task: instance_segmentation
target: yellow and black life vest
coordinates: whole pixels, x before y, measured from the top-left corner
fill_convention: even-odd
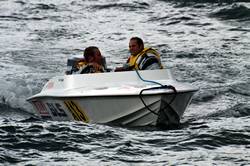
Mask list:
[[[134,70],[134,69],[138,70],[142,69],[140,67],[141,61],[142,63],[143,58],[146,58],[144,57],[148,55],[146,54],[150,54],[152,55],[158,60],[158,64],[159,64],[161,70],[163,68],[161,64],[160,55],[157,51],[151,48],[144,48],[141,52],[134,56],[135,55],[132,55],[128,58],[127,63],[129,64],[130,68],[130,69]]]

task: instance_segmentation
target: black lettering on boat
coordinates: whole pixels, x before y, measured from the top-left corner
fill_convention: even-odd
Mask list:
[[[59,116],[63,117],[67,117],[66,113],[65,112],[62,108],[62,107],[59,103],[55,103],[55,105],[58,111]]]
[[[56,109],[53,105],[52,103],[46,103],[51,112],[53,116],[58,116],[58,113]]]
[[[67,117],[67,115],[60,104],[58,103],[46,103],[53,116],[66,117]]]
[[[80,121],[87,122],[85,123],[89,122],[88,118],[84,112],[85,111],[82,111],[80,107],[73,101],[64,101],[64,103],[68,109],[71,113],[74,119]]]

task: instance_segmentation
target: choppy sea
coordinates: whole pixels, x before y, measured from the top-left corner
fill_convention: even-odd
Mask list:
[[[245,166],[250,164],[250,4],[248,0],[144,0],[140,1],[126,0],[0,0],[0,128],[0,165],[128,165],[223,165],[227,166],[236,165]],[[150,46],[156,49],[161,53],[164,66],[171,68],[178,81],[190,83],[201,89],[196,94],[181,120],[181,127],[173,130],[161,130],[153,127],[133,128],[126,128],[97,124],[86,124],[79,122],[62,122],[44,121],[33,118],[32,114],[33,110],[26,99],[40,91],[47,80],[54,76],[62,75],[66,69],[67,58],[81,55],[85,47],[92,45],[98,46],[105,57],[110,68],[118,66],[124,62],[128,55],[128,41],[133,36],[138,36],[144,39],[146,46]]]

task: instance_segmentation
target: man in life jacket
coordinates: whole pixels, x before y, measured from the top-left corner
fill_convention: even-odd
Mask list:
[[[107,68],[106,67],[106,63],[105,59],[101,54],[100,50],[97,47],[93,46],[89,46],[91,47],[87,47],[84,51],[84,58],[79,58],[69,59],[68,62],[67,66],[71,67],[71,69],[70,70],[65,73],[67,74],[82,74],[95,73],[106,72]]]
[[[149,70],[160,69],[164,68],[162,67],[159,53],[155,50],[151,48],[144,48],[144,44],[142,39],[138,37],[133,37],[130,39],[129,46],[129,50],[131,54],[128,59],[126,64],[123,65],[123,67],[118,67],[114,70],[117,71],[121,71],[140,70]]]

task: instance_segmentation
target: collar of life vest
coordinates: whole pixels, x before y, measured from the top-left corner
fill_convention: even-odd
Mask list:
[[[129,61],[128,62],[130,66],[136,66],[134,67],[138,68],[137,59],[141,56],[145,56],[147,52],[148,53],[151,53],[155,55],[159,60],[160,58],[160,57],[159,53],[155,50],[151,48],[144,48],[143,50],[136,55],[132,55],[129,57]]]

